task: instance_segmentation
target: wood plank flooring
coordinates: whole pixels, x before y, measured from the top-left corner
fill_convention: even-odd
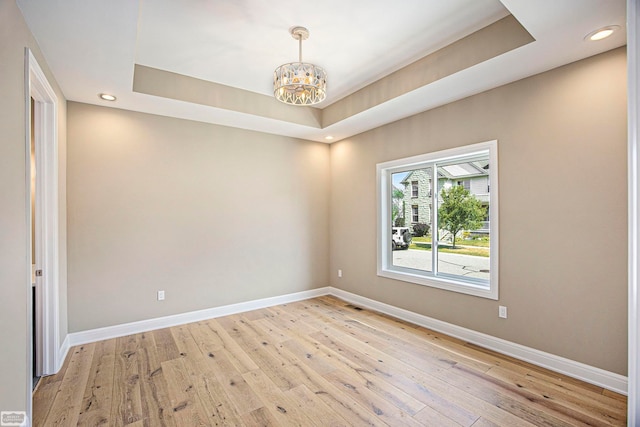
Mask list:
[[[33,426],[179,426],[475,426],[626,426],[626,397],[402,321],[355,307],[333,297],[322,297],[304,301],[73,347],[59,374],[43,378],[34,395]]]

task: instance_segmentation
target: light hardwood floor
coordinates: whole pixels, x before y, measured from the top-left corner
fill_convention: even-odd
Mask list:
[[[331,296],[294,303],[80,346],[72,348],[60,373],[43,379],[34,394],[34,426],[237,426],[511,426],[626,425],[626,398],[599,388],[407,323],[352,306]]]

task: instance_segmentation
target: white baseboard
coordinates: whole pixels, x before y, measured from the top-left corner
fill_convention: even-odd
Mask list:
[[[345,301],[368,309],[377,311],[483,347],[604,388],[626,395],[628,381],[627,377],[598,368],[508,341],[432,318],[332,287],[325,287],[296,293],[185,313],[73,333],[67,335],[60,350],[60,365],[70,347],[97,341],[108,339],[229,315],[312,298],[325,295],[332,295]]]
[[[170,327],[204,320],[288,303],[312,298],[329,294],[329,287],[324,287],[311,290],[234,304],[151,319],[100,328],[72,333],[67,336],[70,346],[74,346],[102,340],[120,337],[152,330]]]
[[[394,317],[483,347],[551,370],[625,395],[627,391],[628,377],[565,358],[528,347],[465,328],[396,307],[332,287],[329,291],[330,294],[352,304],[380,312]]]
[[[63,341],[63,342],[58,350],[57,358],[55,362],[55,366],[56,372],[59,372],[65,360],[69,350],[71,346],[70,343],[70,336],[68,333]]]

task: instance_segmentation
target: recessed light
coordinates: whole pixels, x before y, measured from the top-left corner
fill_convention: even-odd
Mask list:
[[[612,25],[614,26],[609,26],[598,29],[592,32],[585,36],[585,40],[592,41],[596,41],[604,39],[612,35],[615,31],[619,29],[620,27],[616,25]]]
[[[104,100],[109,101],[115,101],[116,99],[117,98],[113,95],[105,93],[101,93],[100,95],[99,93],[99,97]]]
[[[326,138],[324,139],[329,140],[333,140],[334,138],[333,136],[329,135],[324,137]]]

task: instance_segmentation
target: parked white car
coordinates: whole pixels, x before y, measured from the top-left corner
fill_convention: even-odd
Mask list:
[[[408,249],[410,244],[412,240],[412,236],[410,231],[408,227],[392,227],[392,250],[400,249],[404,249],[404,250]]]

